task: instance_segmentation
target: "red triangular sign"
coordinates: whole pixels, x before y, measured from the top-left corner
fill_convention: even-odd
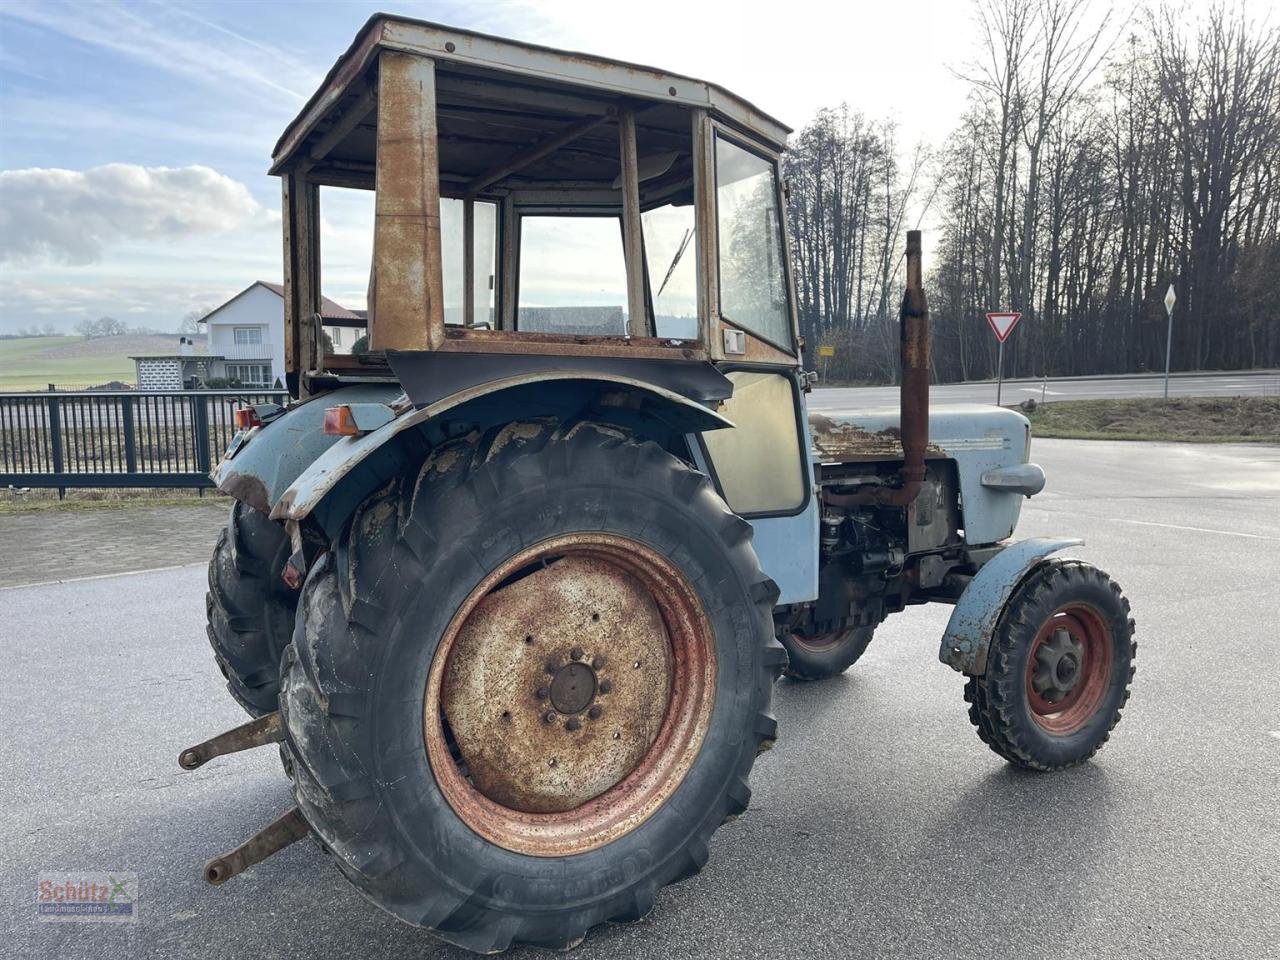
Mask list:
[[[1005,341],[1020,319],[1021,314],[1017,312],[995,312],[986,314],[986,318],[996,336],[1001,343]]]

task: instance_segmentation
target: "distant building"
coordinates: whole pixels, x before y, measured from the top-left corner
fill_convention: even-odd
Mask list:
[[[141,390],[179,390],[200,385],[215,374],[211,372],[214,364],[224,358],[202,353],[196,353],[193,342],[185,337],[181,337],[178,354],[133,356],[129,357],[135,362],[137,387]]]
[[[273,386],[284,381],[284,287],[279,284],[257,281],[198,321],[207,329],[210,366],[209,377],[235,380],[246,386]],[[322,324],[332,343],[334,353],[349,353],[351,345],[366,332],[367,320],[361,315],[346,309],[328,298],[322,298]]]

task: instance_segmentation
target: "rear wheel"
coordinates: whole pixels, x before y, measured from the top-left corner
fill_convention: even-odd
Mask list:
[[[1108,739],[1128,698],[1136,647],[1128,603],[1117,585],[1099,569],[1081,561],[1053,559],[1040,563],[1010,597],[993,636],[985,676],[969,678],[965,692],[970,718],[982,740],[1010,763],[1044,772],[1062,769],[1087,761]]]
[[[383,908],[471,950],[490,952],[521,942],[559,948],[574,945],[598,922],[637,920],[650,910],[657,889],[700,869],[712,831],[748,804],[747,777],[757,752],[775,737],[769,690],[785,658],[769,627],[776,588],[762,573],[750,545],[750,525],[727,509],[704,476],[658,448],[597,424],[528,422],[438,447],[415,476],[395,481],[362,504],[335,549],[315,566],[304,588],[303,611],[284,664],[282,705],[299,806],[346,876]]]
[[[208,638],[231,695],[254,717],[277,710],[281,654],[292,638],[297,596],[281,579],[281,573],[292,548],[282,526],[241,501],[234,501],[227,524],[220,535],[209,564],[206,602]]]

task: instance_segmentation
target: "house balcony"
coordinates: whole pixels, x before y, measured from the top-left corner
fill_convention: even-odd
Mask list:
[[[224,345],[212,344],[208,347],[210,355],[218,356],[230,361],[245,361],[270,362],[272,357],[271,345],[267,344],[237,345],[228,344]]]

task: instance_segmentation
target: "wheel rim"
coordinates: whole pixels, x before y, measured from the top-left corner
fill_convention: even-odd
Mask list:
[[[804,649],[816,652],[822,651],[837,645],[845,640],[851,632],[851,628],[843,626],[837,629],[813,635],[806,635],[796,631],[791,632],[792,642]]]
[[[633,830],[662,806],[686,776],[705,737],[714,700],[716,668],[714,634],[695,591],[680,570],[650,547],[624,537],[597,533],[560,536],[520,552],[486,577],[456,612],[433,658],[424,701],[424,737],[431,767],[449,805],[473,831],[506,849],[541,856],[561,856],[597,848]]]
[[[1031,715],[1036,724],[1049,733],[1060,736],[1069,735],[1083,728],[1098,709],[1109,687],[1113,655],[1112,633],[1103,616],[1093,607],[1083,604],[1070,604],[1060,608],[1042,625],[1029,652],[1025,687]]]

